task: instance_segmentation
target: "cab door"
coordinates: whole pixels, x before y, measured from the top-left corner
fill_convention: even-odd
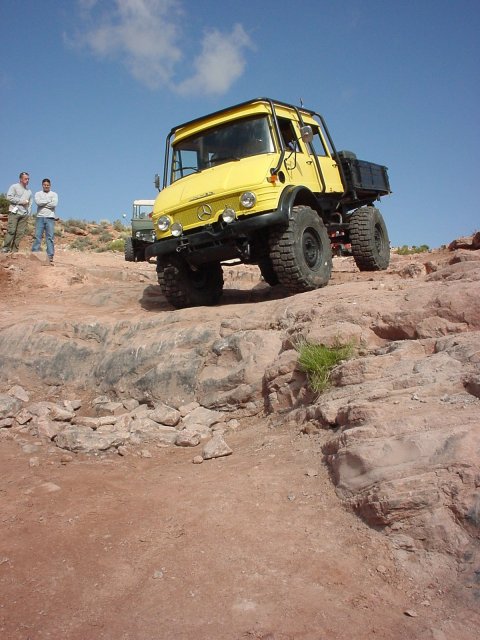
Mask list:
[[[282,169],[286,176],[288,184],[303,185],[316,194],[319,190],[319,179],[318,168],[313,157],[306,146],[301,139],[299,129],[290,118],[277,117],[281,136],[280,144],[286,149]]]
[[[281,137],[281,142],[286,149],[283,168],[290,183],[304,185],[314,193],[343,193],[343,187],[339,169],[337,164],[333,158],[318,125],[311,125],[314,134],[312,142],[307,144],[301,138],[299,123],[288,118],[279,117],[278,120]]]
[[[313,140],[308,146],[308,152],[315,164],[315,155],[319,163],[321,175],[319,175],[320,185],[320,191],[326,193],[342,193],[344,189],[338,164],[332,156],[330,150],[318,125],[312,126],[313,134]]]

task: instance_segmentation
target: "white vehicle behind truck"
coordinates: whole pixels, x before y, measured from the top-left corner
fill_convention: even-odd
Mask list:
[[[153,226],[152,217],[153,206],[155,201],[146,199],[141,199],[133,201],[132,217],[131,221],[132,235],[125,242],[125,261],[146,261],[145,250],[147,246],[154,242],[156,238]]]

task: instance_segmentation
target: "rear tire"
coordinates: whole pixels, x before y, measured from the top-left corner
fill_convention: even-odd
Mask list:
[[[387,269],[390,261],[390,244],[388,234],[384,220],[379,210],[371,205],[357,209],[350,218],[350,238],[353,256],[356,264],[360,271],[374,271]]]
[[[330,278],[332,267],[332,254],[330,241],[324,223],[316,212],[309,207],[304,205],[293,207],[293,216],[287,228],[273,229],[270,234],[270,256],[273,268],[280,283],[293,293],[298,293],[313,290],[327,285]]]
[[[157,270],[158,282],[163,294],[171,305],[177,308],[182,308],[194,306],[210,306],[215,304],[221,299],[224,281],[222,268],[219,262],[214,262],[199,266],[197,270],[193,270],[187,263],[180,259],[172,259],[164,262],[157,262]]]
[[[131,237],[129,237],[125,239],[124,255],[126,261],[135,261],[135,252],[133,244],[133,241]]]

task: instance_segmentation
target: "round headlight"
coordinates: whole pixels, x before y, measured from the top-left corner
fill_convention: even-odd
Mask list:
[[[240,203],[244,208],[249,209],[253,207],[255,205],[256,201],[256,195],[252,192],[248,191],[243,193],[240,197]]]
[[[171,219],[167,216],[162,216],[158,219],[157,224],[157,226],[160,231],[165,231],[169,228],[171,223]]]
[[[225,223],[230,223],[234,221],[236,217],[236,213],[235,212],[232,208],[226,207],[225,208],[221,215],[222,219]]]
[[[176,222],[172,224],[171,229],[171,234],[176,237],[179,237],[183,232],[183,228],[181,224],[182,223]]]

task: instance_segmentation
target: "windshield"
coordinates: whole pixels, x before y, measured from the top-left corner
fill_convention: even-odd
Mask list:
[[[132,218],[137,219],[149,219],[153,209],[153,200],[152,203],[148,205],[133,205],[133,211]]]
[[[173,152],[171,181],[174,182],[183,177],[229,161],[238,161],[246,157],[267,153],[274,151],[274,146],[268,122],[267,116],[257,116],[234,121],[209,129],[182,140],[173,145]]]

